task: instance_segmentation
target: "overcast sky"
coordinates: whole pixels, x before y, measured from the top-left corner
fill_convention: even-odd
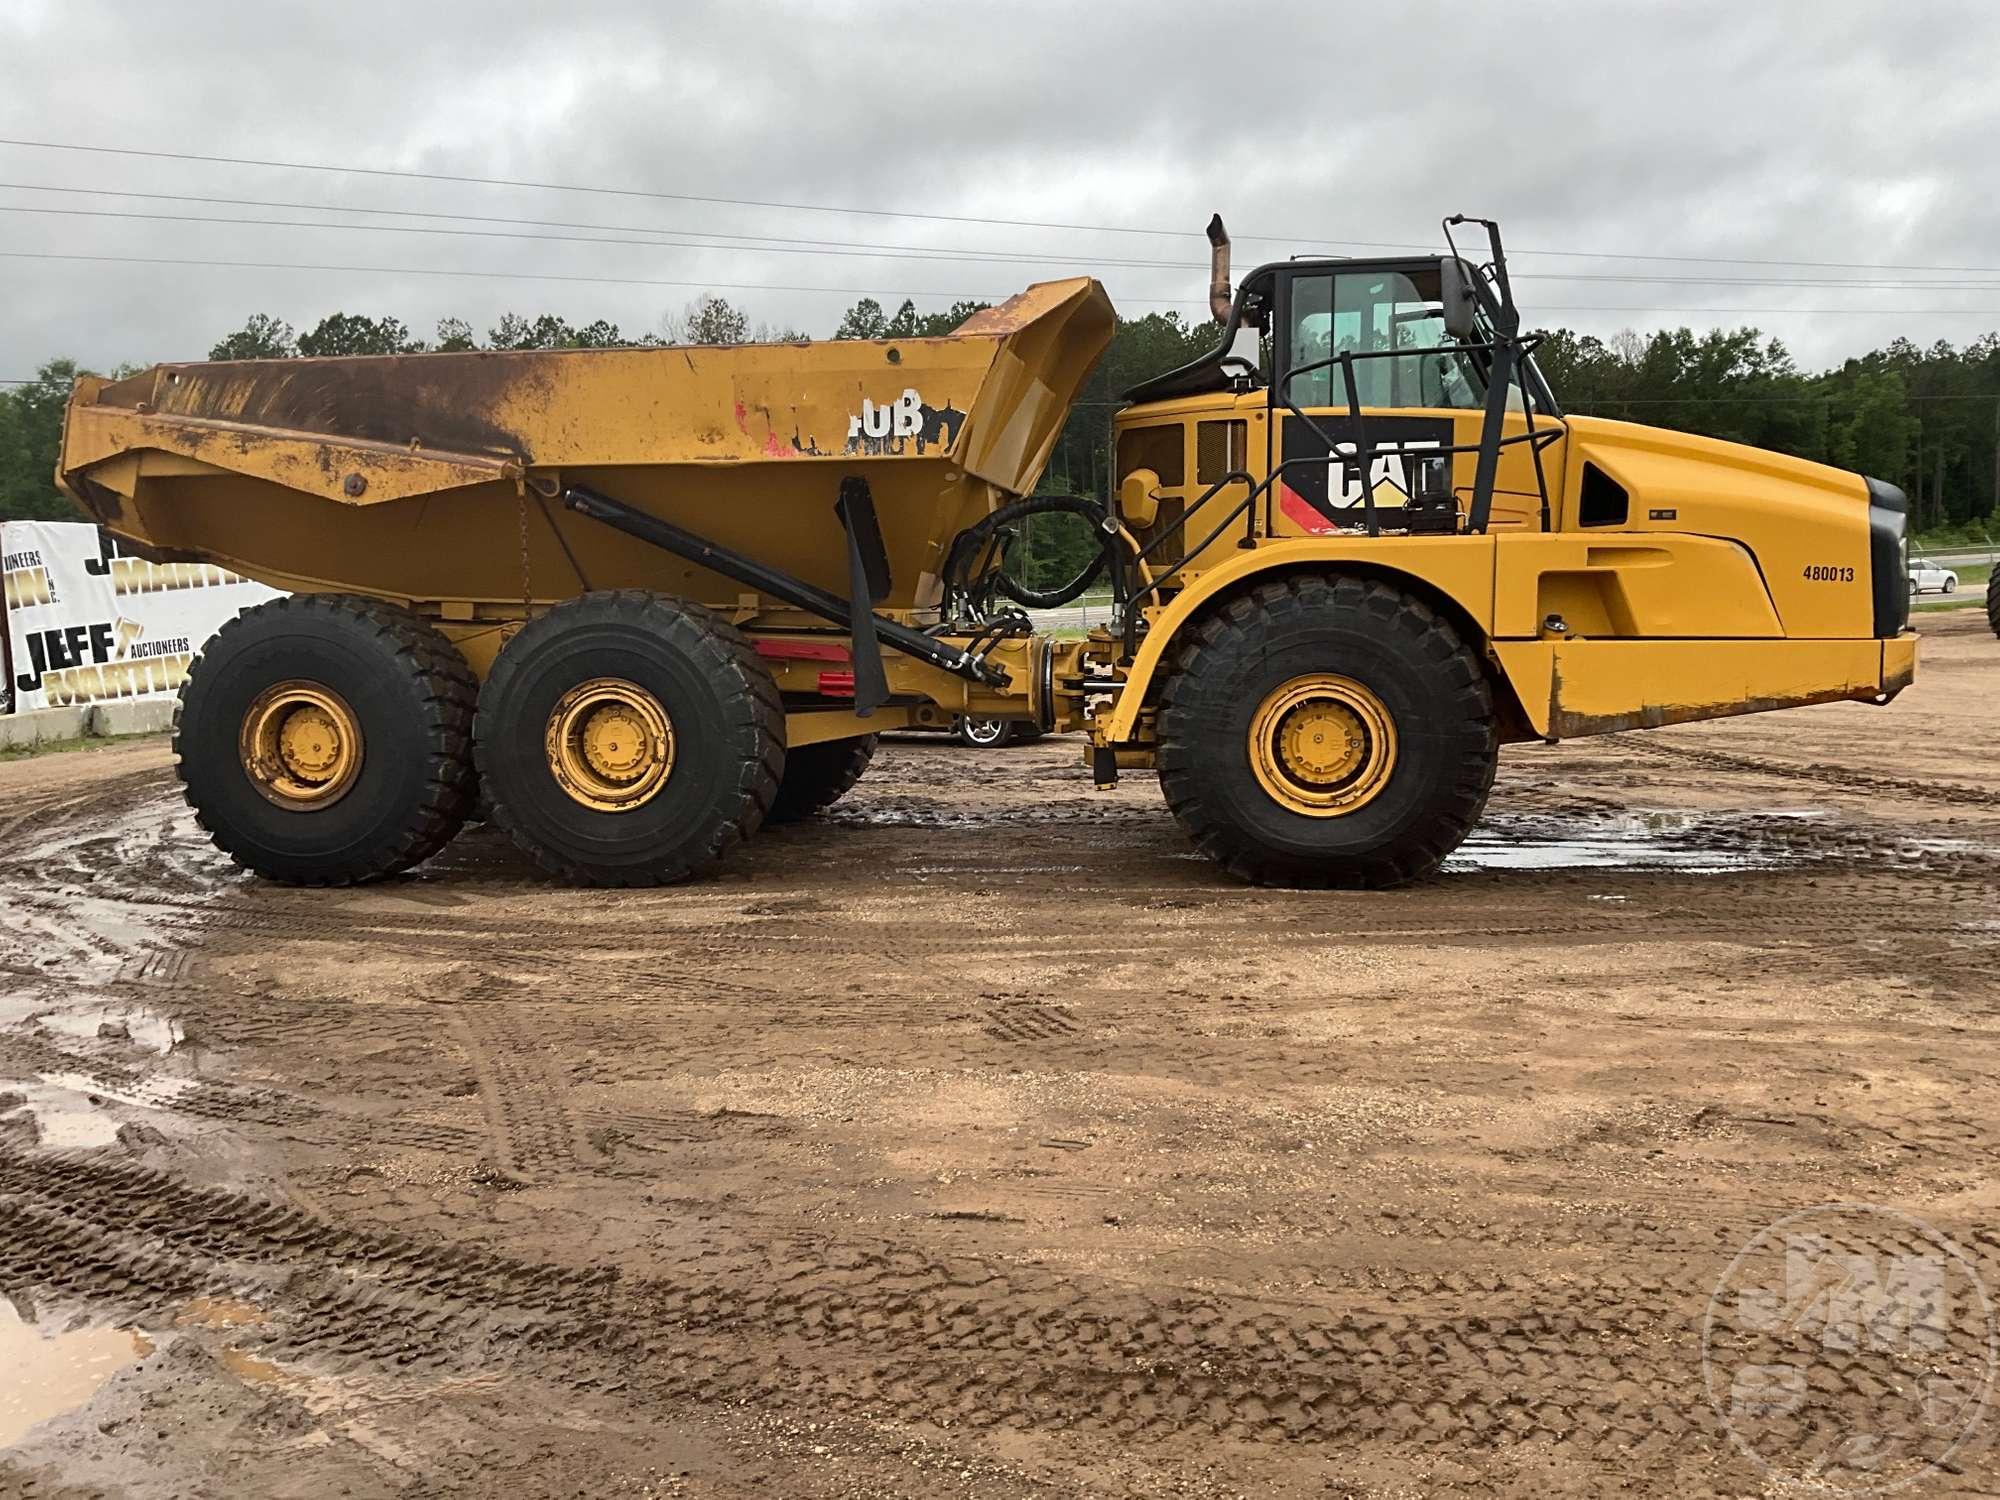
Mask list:
[[[1082,270],[1102,277],[1122,311],[1203,313],[1206,216],[1220,209],[1238,238],[1239,265],[1372,241],[1433,244],[1444,213],[1492,214],[1505,225],[1529,322],[1591,329],[1756,323],[1816,366],[1904,334],[1961,342],[2000,325],[2000,5],[1918,3],[1426,5],[824,3],[791,7],[689,0],[274,3],[0,0],[0,137],[621,189],[628,194],[463,184],[0,145],[0,207],[482,230],[440,234],[0,212],[0,251],[283,264],[293,270],[0,257],[0,378],[25,376],[56,354],[99,365],[196,357],[255,311],[307,327],[332,310],[400,317],[425,336],[444,315],[487,329],[508,309],[648,331],[707,288],[763,321],[823,335],[860,293],[930,309]],[[254,200],[254,206],[79,194],[59,187]],[[758,248],[655,243],[659,232],[762,239]],[[495,238],[506,231],[648,243]],[[646,194],[826,206],[824,212]]]

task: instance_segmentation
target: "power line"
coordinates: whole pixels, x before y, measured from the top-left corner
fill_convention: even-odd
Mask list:
[[[1895,280],[1848,278],[1774,278],[1690,277],[1674,275],[1642,275],[1618,273],[1524,273],[1515,279],[1637,284],[1822,288],[1835,287],[1876,290],[2000,290],[2000,281]]]
[[[952,215],[913,211],[746,199],[653,190],[420,171],[101,146],[7,138],[0,138],[0,145],[96,154],[331,173],[347,173],[395,179],[565,192],[799,212],[839,213],[875,217],[923,219],[939,222],[1146,235],[1181,234],[1189,232],[967,215]]]
[[[1711,393],[1676,397],[1628,398],[1607,395],[1594,398],[1601,402],[1626,406],[1649,405],[1687,404],[1705,402],[1749,403],[1822,403],[1844,399],[1844,393],[1789,396],[1769,395],[1736,395],[1722,390]],[[1994,405],[1997,397],[1992,394],[1907,394],[1896,397],[1897,404],[1930,401],[1974,401],[1986,406]]]
[[[576,229],[615,234],[666,235],[776,244],[883,250],[950,250],[954,247],[933,247],[748,234],[731,231],[701,231],[639,225],[618,225],[473,214],[435,210],[424,211],[359,205],[331,205],[296,201],[148,192],[24,183],[0,182],[0,189],[131,198],[147,200],[409,218],[442,219],[459,222],[521,225],[539,228]],[[1019,259],[1075,264],[1077,258],[1049,252],[1022,252]],[[1159,265],[1187,269],[1191,261],[1131,262],[1136,265]],[[963,255],[977,256],[979,251],[960,251]]]
[[[1074,265],[1081,258],[1094,265],[1117,268],[1166,268],[1187,272],[1192,263],[1173,261],[1137,261],[1036,255],[993,255],[943,250],[931,252],[890,248],[827,248],[788,244],[687,243],[628,237],[530,233],[519,231],[466,229],[440,226],[380,225],[109,210],[75,209],[0,204],[0,213],[242,226],[510,239],[555,243],[596,243],[668,249],[710,249],[752,253],[778,253],[973,264]],[[657,233],[678,233],[674,231],[641,231]]]
[[[0,137],[0,146],[100,155],[368,176],[391,179],[564,192],[794,212],[825,213],[1076,232],[1193,238],[1198,230],[1081,223],[826,204],[746,199],[658,190],[323,163],[254,158]],[[1510,255],[1704,264],[1991,275],[1996,268],[1782,259],[1516,248]],[[1349,240],[1317,235],[1241,234],[1236,239],[1264,243],[1344,245],[1368,249],[1431,250],[1435,244]]]
[[[0,258],[240,269],[266,269],[506,280],[536,280],[579,283],[679,288],[683,289],[820,293],[882,297],[925,297],[996,302],[1006,298],[987,294],[924,290],[909,292],[880,289],[702,281],[509,271],[490,271],[391,266],[346,265],[277,261],[253,261],[87,254],[75,252],[37,252],[0,250]],[[1196,295],[1180,299],[1157,298],[1132,300],[1191,304],[1200,300]]]
[[[998,302],[1013,294],[751,283],[514,271],[491,271],[418,267],[91,254],[78,252],[0,251],[0,259],[178,266],[196,268],[283,270],[497,280],[534,280],[567,283],[662,287],[711,291],[770,292],[915,299],[920,297],[964,301]],[[1852,315],[1890,317],[1929,316],[2000,317],[2000,308],[1729,308],[1550,305],[1537,309],[1538,313],[1597,313],[1723,316]],[[1182,297],[1129,297],[1122,300],[1171,307],[1198,306],[1199,294]]]
[[[1814,316],[1847,315],[1892,317],[1897,316],[2000,316],[2000,309],[1970,308],[1877,308],[1719,307],[1608,305],[1557,305],[1549,304],[1528,310],[1533,318],[1547,312],[1638,313],[1694,314],[1706,316],[1784,316],[1789,315]]]
[[[1796,396],[1739,395],[1725,392],[1702,395],[1648,398],[1598,397],[1600,401],[1626,406],[1684,404],[1695,402],[1716,401],[1735,403],[1821,403],[1843,399],[1842,394],[1823,394]],[[1996,399],[1992,394],[1905,394],[1897,398],[1899,404],[1939,401],[1971,401],[1990,406]],[[42,383],[39,378],[0,378],[0,386],[22,386]],[[1072,403],[1072,407],[1087,408],[1125,405],[1130,403],[1112,401],[1081,401]]]
[[[0,213],[138,221],[375,233],[420,234],[557,243],[607,244],[662,249],[728,250],[740,253],[774,253],[963,264],[1015,264],[1189,270],[1189,263],[1165,260],[1126,260],[1106,257],[992,254],[947,249],[861,248],[814,247],[813,242],[767,244],[697,243],[603,235],[536,234],[518,231],[466,229],[432,225],[379,225],[117,210],[57,208],[33,205],[0,205]],[[1616,273],[1520,273],[1521,280],[1647,285],[1731,286],[1906,290],[2000,291],[2000,280],[1972,281],[1913,280],[1867,280],[1856,278],[1699,277]],[[685,234],[689,231],[642,231],[638,233]],[[1193,296],[1169,300],[1193,302]]]

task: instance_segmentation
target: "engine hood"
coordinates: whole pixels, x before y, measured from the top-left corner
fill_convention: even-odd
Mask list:
[[[1662,482],[1669,482],[1677,475],[1692,479],[1694,470],[1708,468],[1707,481],[1723,473],[1753,485],[1772,484],[1798,488],[1865,505],[1869,495],[1863,476],[1835,467],[1747,445],[1690,433],[1599,417],[1577,416],[1565,418],[1572,447],[1596,458],[1622,482],[1624,470],[1652,475]]]
[[[1850,637],[1889,636],[1901,630],[1906,587],[1897,559],[1902,521],[1878,496],[1891,488],[1839,468],[1724,440],[1597,417],[1568,417],[1564,526],[1586,532],[1600,526],[1628,532],[1675,533],[1725,540],[1749,552],[1788,637]]]

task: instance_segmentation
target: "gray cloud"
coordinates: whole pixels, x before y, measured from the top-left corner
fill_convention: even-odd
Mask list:
[[[1979,266],[2000,264],[1992,148],[2000,107],[1988,83],[2000,18],[1989,6],[1630,4],[1341,6],[1093,4],[765,6],[714,3],[241,5],[199,0],[149,8],[88,0],[17,0],[0,14],[0,135],[950,214],[1181,229],[1180,236],[1125,236],[392,180],[0,147],[0,180],[1046,254],[1101,275],[1126,311],[1202,308],[1200,224],[1219,207],[1258,258],[1365,240],[1432,242],[1444,212],[1494,213],[1521,250]],[[306,326],[332,310],[396,314],[422,331],[447,314],[487,327],[510,308],[651,329],[705,286],[752,285],[726,294],[758,319],[825,333],[853,295],[779,287],[857,288],[938,305],[959,294],[1001,295],[1058,268],[0,214],[0,250],[659,279],[689,287],[593,285],[344,271],[251,270],[0,259],[0,377],[64,352],[94,363],[191,357],[257,310]],[[1570,280],[1568,275],[1837,279],[1864,272],[1522,257],[1523,300],[1536,320],[1589,328],[1755,322],[1816,365],[1905,334],[1961,341],[2000,324],[2000,291]],[[249,213],[4,190],[0,204]],[[1096,267],[1101,258],[1167,260],[1160,268]]]

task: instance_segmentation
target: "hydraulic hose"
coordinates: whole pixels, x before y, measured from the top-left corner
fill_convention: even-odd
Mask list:
[[[998,591],[1024,607],[1039,609],[1056,608],[1081,596],[1104,572],[1119,538],[1103,505],[1086,497],[1063,495],[1030,496],[1003,506],[958,533],[948,553],[945,572],[947,583],[970,592],[967,581],[958,576],[1000,528],[1033,515],[1049,513],[1074,513],[1087,519],[1100,543],[1096,556],[1075,577],[1050,590],[1035,590],[1001,572],[991,581]]]

